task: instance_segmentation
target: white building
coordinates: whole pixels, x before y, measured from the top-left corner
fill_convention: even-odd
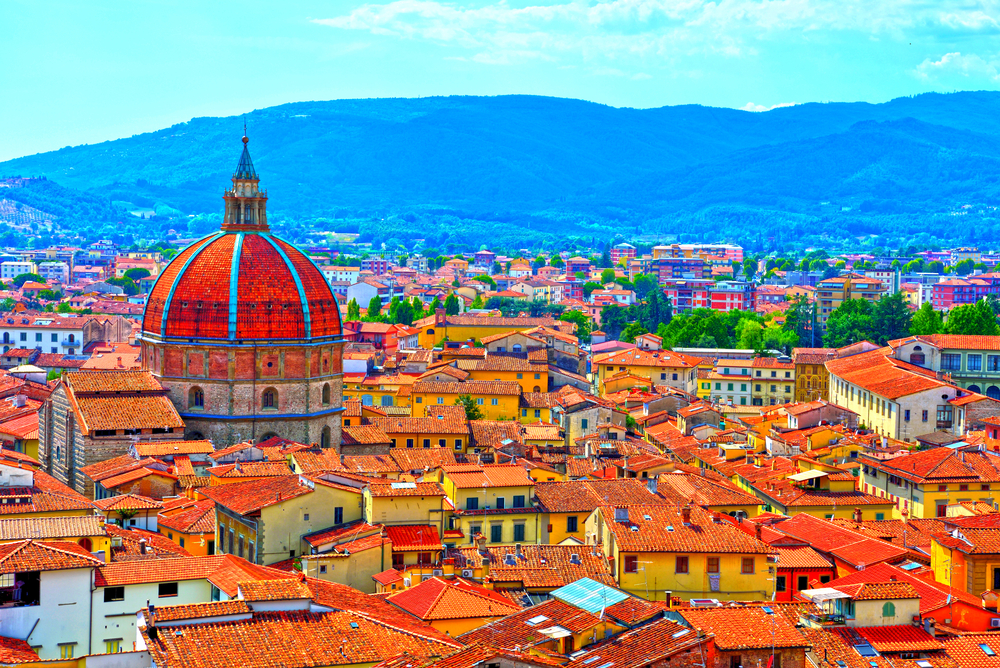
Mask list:
[[[28,316],[8,314],[0,319],[0,340],[4,353],[12,348],[29,349],[37,349],[44,353],[66,354],[71,355],[80,353],[85,345],[84,328],[90,319],[81,317]]]
[[[26,261],[5,261],[0,264],[0,278],[6,280],[10,280],[22,274],[34,273],[38,273],[38,267],[34,262]]]
[[[59,261],[57,262],[43,262],[38,264],[38,269],[37,273],[47,280],[65,284],[69,282],[70,271],[69,264]]]
[[[338,282],[347,282],[351,284],[356,283],[359,279],[361,268],[357,267],[333,266],[326,266],[322,268],[323,275],[329,283]]]

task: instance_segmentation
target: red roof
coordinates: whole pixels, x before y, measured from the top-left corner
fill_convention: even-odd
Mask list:
[[[385,526],[385,532],[393,544],[393,551],[426,551],[443,549],[437,526],[430,525],[405,525],[403,526]]]
[[[449,581],[434,577],[415,586],[392,595],[386,600],[422,620],[497,617],[502,617],[519,612],[521,608],[500,594],[462,580]]]
[[[201,239],[180,252],[161,273],[148,298],[142,325],[143,332],[153,336],[210,338],[226,340],[269,339],[300,339],[341,335],[340,315],[335,297],[320,270],[301,252],[293,246],[269,234],[246,234],[233,230]],[[236,317],[234,326],[230,325],[231,313]],[[236,305],[230,303],[231,295],[236,297]]]

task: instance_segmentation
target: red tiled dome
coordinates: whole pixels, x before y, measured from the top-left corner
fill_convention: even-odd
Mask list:
[[[341,335],[340,315],[335,297],[321,272],[307,257],[291,245],[268,233],[234,231],[221,232],[196,242],[178,254],[160,275],[147,300],[142,327],[144,336],[232,340],[268,340],[311,339]]]

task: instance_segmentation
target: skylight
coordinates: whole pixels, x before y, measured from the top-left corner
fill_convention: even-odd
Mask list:
[[[987,656],[995,656],[996,652],[987,644],[983,643],[978,646],[982,649]]]
[[[583,660],[582,664],[588,664],[592,663],[596,661],[600,658],[598,654],[594,656],[588,657],[587,659]]]
[[[416,489],[416,482],[394,482],[390,484],[392,489]]]
[[[767,606],[763,606],[762,609],[765,613],[770,615],[774,613],[773,609]]]
[[[534,626],[548,620],[549,618],[543,615],[539,615],[530,619],[525,622],[529,625]]]
[[[671,637],[675,639],[680,638],[690,633],[690,629],[682,629],[682,630],[675,632]]]

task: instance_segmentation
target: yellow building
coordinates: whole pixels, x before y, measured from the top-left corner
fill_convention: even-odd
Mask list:
[[[30,539],[50,541],[69,541],[78,544],[89,552],[104,552],[105,563],[110,563],[112,557],[111,550],[111,540],[105,529],[104,517],[89,515],[87,516],[15,518],[4,517],[0,519],[0,543],[7,543]]]
[[[959,535],[949,532],[941,532],[932,536],[931,549],[931,566],[937,581],[979,597],[987,590],[1000,590],[1000,549],[996,548],[999,529],[988,519],[978,520],[963,520],[957,528]]]
[[[447,580],[440,577],[433,577],[387,597],[389,602],[440,631],[454,637],[473,630],[498,619],[521,612],[521,607],[498,592],[460,580]]]
[[[586,541],[586,519],[596,507],[610,503],[615,505],[667,503],[668,501],[652,493],[645,482],[635,479],[614,479],[610,480],[581,480],[562,482],[540,483],[535,486],[535,495],[541,515],[542,534],[539,539],[541,544],[562,545],[583,545]]]
[[[759,406],[770,406],[790,403],[795,400],[796,376],[796,366],[792,361],[785,362],[776,358],[766,357],[755,357],[752,361],[751,370],[752,380],[751,395],[752,405]]]
[[[375,593],[376,588],[373,576],[389,568],[392,561],[392,543],[382,526],[371,525],[363,521],[354,521],[302,536],[301,556],[297,562],[302,573],[309,577],[345,585],[367,593]]]
[[[794,348],[792,352],[792,359],[795,366],[795,401],[803,402],[829,398],[829,375],[825,365],[826,362],[835,358],[837,350],[822,348]]]
[[[555,320],[550,317],[501,317],[474,315],[458,315],[448,316],[436,314],[413,323],[420,331],[418,341],[421,348],[432,349],[446,340],[457,341],[481,340],[487,337],[517,329],[527,329],[538,326],[555,327],[568,333],[575,332],[575,324]]]
[[[848,299],[864,299],[872,303],[876,302],[886,293],[887,288],[881,281],[855,273],[848,273],[843,275],[822,280],[816,287],[815,298],[817,306],[816,313],[817,326],[821,331],[825,330],[830,314]]]
[[[520,404],[521,408],[520,421],[525,424],[538,421],[552,423],[552,408],[556,403],[556,399],[552,393],[544,392],[522,392]]]
[[[36,410],[28,414],[5,420],[0,426],[0,439],[14,442],[10,449],[24,454],[37,461],[39,457],[39,444],[38,411]]]
[[[538,510],[531,501],[534,490],[534,482],[520,464],[470,465],[459,464],[442,467],[438,473],[442,487],[455,506],[450,529],[461,531],[470,544],[477,534],[482,534],[490,544],[520,543],[536,543],[540,532],[540,518]]]
[[[364,407],[410,406],[409,390],[416,381],[414,377],[401,374],[344,374],[343,385],[343,393],[345,400],[352,399],[359,400]]]
[[[201,488],[201,493],[216,502],[216,553],[237,555],[251,562],[268,565],[301,555],[300,535],[362,518],[361,489],[327,481],[321,475],[289,475],[234,484]]]
[[[539,363],[517,357],[502,355],[489,355],[481,359],[474,359],[458,360],[456,364],[458,368],[468,372],[468,381],[493,381],[512,382],[518,384],[523,392],[543,393],[548,391],[548,367],[546,362]]]
[[[960,502],[984,501],[995,506],[1000,486],[1000,478],[983,472],[995,471],[991,454],[976,451],[966,452],[940,447],[883,460],[864,455],[860,456],[862,489],[892,502],[895,507],[894,517],[901,517],[904,509],[911,518],[946,518],[948,506]]]
[[[460,396],[469,396],[479,408],[484,418],[493,420],[516,419],[520,412],[521,385],[512,381],[481,381],[451,382],[419,381],[413,385],[411,393],[412,413],[413,417],[425,417],[432,406],[452,406],[456,404]]]
[[[700,358],[671,351],[644,350],[639,348],[596,354],[592,361],[592,368],[597,377],[599,394],[605,394],[609,392],[605,385],[606,379],[624,372],[635,377],[647,379],[654,385],[665,385],[690,393],[695,393],[697,386],[697,368],[704,361]]]
[[[763,502],[765,511],[790,516],[805,514],[824,519],[851,519],[860,510],[862,520],[887,520],[893,518],[894,506],[891,501],[856,489],[856,480],[850,473],[839,471],[832,473],[816,467],[791,473],[784,479],[765,479],[751,484],[751,491]]]
[[[207,556],[215,554],[215,503],[210,500],[204,499],[200,501],[189,500],[181,504],[173,504],[170,508],[160,512],[157,522],[157,530],[194,556]]]
[[[378,429],[385,433],[392,448],[444,448],[458,452],[465,452],[469,444],[469,430],[468,421],[459,416],[460,411],[446,411],[439,417],[374,417],[369,419],[370,426]],[[431,410],[436,410],[438,406],[431,404]],[[450,402],[449,408],[454,408],[454,402]]]
[[[725,521],[714,521],[713,514],[698,507],[686,506],[677,511],[674,506],[658,505],[615,507],[605,506],[595,509],[587,521],[587,532],[598,537],[605,555],[610,560],[619,589],[650,600],[666,600],[670,595],[687,601],[693,598],[714,598],[722,600],[768,600],[774,595],[774,577],[768,557],[772,550],[769,546]]]
[[[45,472],[27,467],[14,466],[8,461],[0,464],[0,491],[9,498],[17,497],[23,500],[18,504],[9,504],[3,508],[2,516],[7,519],[22,518],[73,517],[90,516],[96,514],[93,502]]]

